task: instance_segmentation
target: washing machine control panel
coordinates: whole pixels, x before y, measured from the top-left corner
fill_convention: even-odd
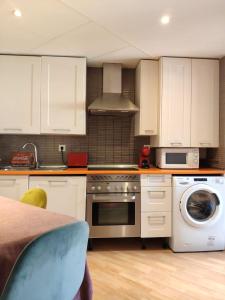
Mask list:
[[[205,182],[209,180],[206,178],[198,177],[200,178],[194,178],[194,181],[197,182]]]
[[[224,176],[220,176],[216,175],[218,176],[174,176],[173,179],[173,186],[187,186],[195,184],[205,184],[209,185],[214,184],[221,184],[221,185],[225,183],[225,178]]]

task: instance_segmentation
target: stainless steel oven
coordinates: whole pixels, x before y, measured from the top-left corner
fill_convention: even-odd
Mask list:
[[[90,237],[92,238],[127,237],[140,237],[140,177],[137,175],[89,175],[87,183],[87,205],[86,218],[90,228]]]

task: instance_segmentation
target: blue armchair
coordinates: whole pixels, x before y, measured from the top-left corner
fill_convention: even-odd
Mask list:
[[[89,230],[86,222],[77,222],[53,230],[42,235],[30,243],[24,250],[18,259],[13,269],[0,299],[3,300],[72,300],[80,288],[83,279],[85,268],[87,243]]]

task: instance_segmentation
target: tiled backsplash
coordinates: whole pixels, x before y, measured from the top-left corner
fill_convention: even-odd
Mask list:
[[[149,137],[134,137],[134,124],[132,116],[103,116],[87,115],[87,136],[47,135],[0,135],[0,157],[5,162],[9,162],[13,151],[21,150],[22,145],[28,142],[32,142],[36,144],[38,148],[39,159],[41,163],[61,163],[61,155],[58,149],[58,144],[66,144],[67,151],[89,151],[89,163],[111,163],[115,162],[132,163],[137,162],[139,148],[144,144],[149,144]],[[87,73],[87,105],[102,93],[102,68],[88,68]],[[124,69],[122,73],[122,93],[134,100],[135,90],[134,91],[135,70],[131,69]]]

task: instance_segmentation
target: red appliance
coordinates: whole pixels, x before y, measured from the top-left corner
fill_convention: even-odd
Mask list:
[[[150,161],[149,156],[151,151],[149,146],[143,146],[141,150],[141,152],[139,160],[139,167],[142,168],[150,168]]]
[[[88,161],[88,153],[86,152],[69,152],[67,156],[67,163],[68,167],[87,167]]]

